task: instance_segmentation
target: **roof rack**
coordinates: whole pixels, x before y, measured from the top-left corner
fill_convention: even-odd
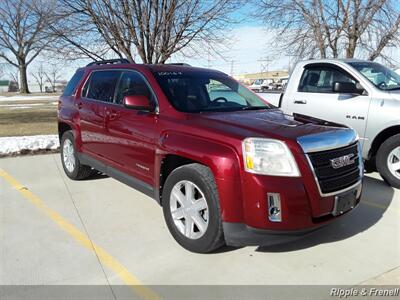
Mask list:
[[[122,58],[118,59],[114,59],[98,61],[90,62],[92,63],[87,64],[87,67],[96,65],[113,64],[125,64],[132,63],[129,60]]]
[[[192,66],[190,64],[184,63],[167,63],[167,65],[171,65],[186,66]]]

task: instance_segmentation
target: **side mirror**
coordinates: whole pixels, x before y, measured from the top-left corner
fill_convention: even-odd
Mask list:
[[[362,95],[364,91],[364,90],[359,83],[355,84],[351,82],[334,82],[333,88],[333,92],[337,93],[350,94],[357,94]]]
[[[152,106],[150,104],[150,100],[147,96],[143,95],[128,95],[124,97],[123,101],[124,107],[131,109],[139,110],[150,111],[152,110]]]

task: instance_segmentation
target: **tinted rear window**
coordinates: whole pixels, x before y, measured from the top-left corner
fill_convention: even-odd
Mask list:
[[[70,80],[64,90],[63,95],[64,96],[72,96],[74,93],[75,95],[76,89],[78,84],[82,78],[84,74],[84,70],[80,70],[76,72]]]
[[[92,99],[98,100],[106,102],[113,102],[114,94],[116,85],[121,74],[121,71],[96,71],[92,73],[92,74],[88,82],[88,87],[85,86],[86,97]]]

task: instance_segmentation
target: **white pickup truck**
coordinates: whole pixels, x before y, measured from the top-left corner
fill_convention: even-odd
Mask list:
[[[400,75],[376,62],[357,60],[344,60],[324,59],[318,60],[303,61],[297,64],[291,75],[284,94],[281,94],[278,105],[285,113],[310,116],[316,118],[347,125],[357,131],[362,145],[363,156],[367,167],[376,168],[387,183],[396,188],[400,188]],[[268,101],[268,95],[262,96]]]

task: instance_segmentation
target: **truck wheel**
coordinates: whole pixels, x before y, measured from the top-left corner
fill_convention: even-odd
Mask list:
[[[77,180],[85,179],[94,173],[94,171],[91,167],[84,165],[80,164],[80,162],[75,149],[74,138],[72,131],[66,131],[63,135],[61,139],[61,146],[60,144],[61,152],[61,159],[63,168],[66,174],[70,179]]]
[[[387,139],[380,147],[377,154],[376,159],[376,164],[378,171],[382,177],[387,183],[396,188],[400,189],[400,133]]]
[[[209,168],[195,163],[196,164],[185,165],[174,170],[168,177],[164,186],[162,194],[162,201],[164,217],[169,230],[176,241],[183,247],[190,251],[200,253],[207,253],[215,250],[225,244],[224,240],[221,217],[218,192],[213,175]]]

